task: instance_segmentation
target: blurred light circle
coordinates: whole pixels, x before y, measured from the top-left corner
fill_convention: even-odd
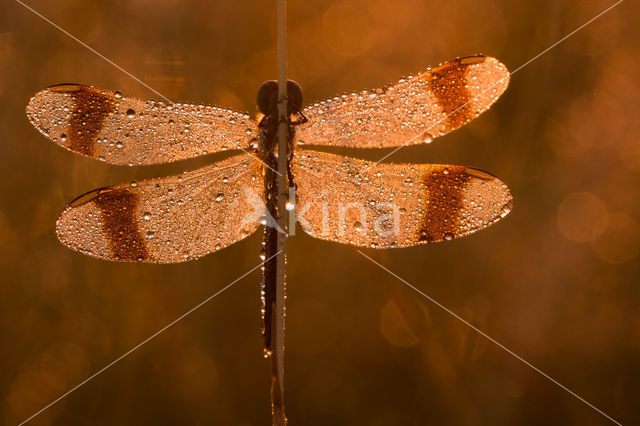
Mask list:
[[[93,0],[74,0],[65,2],[55,2],[59,13],[66,18],[60,25],[67,31],[82,41],[82,43],[94,43],[99,37],[102,29],[103,13],[97,1]]]
[[[620,158],[625,164],[628,169],[634,171],[640,171],[640,143],[638,143],[638,136],[640,133],[640,123],[636,122],[630,125],[625,136],[618,141],[617,146]]]
[[[290,1],[288,4],[288,9],[287,13],[289,17],[288,30],[290,43],[289,48],[292,52],[306,49],[310,49],[317,43],[320,38],[320,22],[317,18],[318,14],[312,5],[303,1]]]
[[[407,347],[415,346],[419,343],[419,339],[409,326],[404,316],[393,300],[389,300],[381,310],[380,319],[380,331],[387,341],[394,346]]]
[[[195,345],[189,345],[191,346],[169,355],[164,361],[163,370],[160,374],[170,370],[169,376],[171,381],[174,385],[170,391],[176,398],[194,401],[195,400],[207,400],[214,392],[215,387],[219,385],[219,374],[214,361],[210,355]]]
[[[501,7],[492,2],[447,1],[441,3],[436,7],[432,7],[432,32],[435,38],[429,42],[437,44],[446,51],[469,51],[469,49],[480,51],[489,48],[498,52],[508,39],[507,24]]]
[[[325,45],[337,55],[352,57],[357,56],[365,52],[374,44],[376,33],[368,13],[352,4],[345,2],[339,2],[333,6],[324,14],[322,23],[323,39]]]
[[[626,262],[636,256],[640,248],[640,228],[636,222],[624,213],[617,213],[603,216],[596,225],[593,247],[600,258],[607,262],[619,264]]]
[[[62,342],[54,344],[47,349],[42,356],[41,365],[41,374],[47,384],[52,388],[59,391],[67,390],[78,383],[87,376],[88,372],[89,363],[85,353],[81,347],[73,343],[67,342]]]
[[[135,0],[131,3],[137,3],[141,6],[152,6],[155,8],[166,8],[170,10],[170,9],[173,5],[179,1],[180,0],[164,0],[160,2],[158,2],[155,0]]]
[[[307,374],[304,377],[305,386],[304,394],[315,401],[321,401],[327,404],[329,399],[335,399],[339,393],[336,391],[344,386],[345,376],[345,367],[343,358],[335,355],[329,355],[326,357],[318,357],[314,362],[314,368],[307,370]]]
[[[73,297],[70,297],[68,287],[70,280],[68,257],[57,253],[43,263],[41,279],[41,293],[42,297],[52,309],[60,312],[77,310],[77,306]]]
[[[591,193],[587,192],[577,192],[569,195],[561,202],[558,208],[557,219],[558,227],[568,240],[580,242],[587,242],[593,240],[596,223],[605,215],[606,211],[604,204],[598,197]]]
[[[50,400],[56,396],[57,392],[48,387],[43,381],[38,367],[33,365],[28,361],[21,369],[11,385],[11,389],[5,400],[4,410],[4,416],[5,424],[17,424],[33,414],[33,413],[42,408],[43,401]],[[58,408],[52,406],[52,410],[62,410],[66,401],[61,400]]]
[[[2,246],[5,242],[7,240],[7,236],[9,232],[9,225],[6,216],[3,212],[4,211],[0,210],[0,246]]]
[[[94,316],[88,313],[77,313],[67,317],[60,327],[60,333],[67,340],[77,344],[93,356],[107,354],[111,344],[111,338],[108,330],[104,323],[100,321]]]
[[[288,340],[296,343],[290,347],[296,352],[307,355],[314,355],[334,345],[336,339],[337,331],[336,317],[323,302],[313,299],[303,299],[290,304],[287,308],[287,314],[289,318],[295,318],[295,320],[287,323]]]

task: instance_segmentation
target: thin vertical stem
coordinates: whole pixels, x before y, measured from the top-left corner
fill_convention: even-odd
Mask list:
[[[277,426],[286,426],[286,419],[284,407],[284,344],[285,298],[285,256],[284,252],[286,239],[286,202],[288,195],[287,168],[288,156],[288,115],[286,61],[286,0],[277,0],[277,34],[278,90],[278,116],[279,120],[278,129],[278,182],[277,219],[278,225],[283,232],[279,232],[277,244],[278,255],[276,261],[276,297],[273,318],[275,322],[275,331],[272,358],[272,404],[273,424]]]

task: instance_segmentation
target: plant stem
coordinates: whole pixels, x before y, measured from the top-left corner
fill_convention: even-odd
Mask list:
[[[288,113],[286,63],[286,0],[277,0],[277,39],[278,73],[278,178],[277,222],[282,232],[278,233],[276,268],[276,297],[273,317],[275,330],[272,357],[272,385],[271,389],[273,424],[277,426],[285,426],[287,422],[284,407],[284,358],[285,284],[285,269],[286,265],[284,252],[286,239],[286,211],[285,204],[288,197],[287,167],[288,157]]]

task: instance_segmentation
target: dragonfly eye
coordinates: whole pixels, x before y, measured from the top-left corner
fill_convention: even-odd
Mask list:
[[[278,89],[278,83],[274,80],[270,80],[263,83],[258,90],[257,99],[257,105],[260,112],[266,115],[270,115],[277,109]],[[295,81],[289,80],[287,82],[288,113],[292,114],[299,111],[302,106],[302,89]]]
[[[257,95],[257,105],[260,112],[265,115],[270,115],[277,107],[277,100],[278,84],[276,80],[270,80],[265,82],[259,87]]]
[[[300,111],[302,107],[303,101],[302,93],[302,89],[298,83],[292,80],[288,80],[287,83],[288,110],[289,114],[292,114]]]

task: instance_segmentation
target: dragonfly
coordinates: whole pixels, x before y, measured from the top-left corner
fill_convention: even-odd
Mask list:
[[[111,91],[80,84],[57,84],[35,94],[26,108],[30,122],[49,139],[72,152],[117,165],[140,166],[167,163],[228,150],[241,151],[228,158],[181,174],[99,188],[79,196],[62,211],[56,223],[56,235],[64,245],[84,254],[111,261],[161,263],[176,263],[196,259],[242,240],[266,224],[263,243],[262,326],[266,350],[271,350],[271,324],[274,297],[275,241],[279,230],[273,219],[286,212],[278,212],[277,129],[279,125],[277,83],[271,80],[258,88],[258,117],[218,107],[142,100]],[[477,55],[455,59],[382,88],[341,95],[303,108],[301,87],[293,81],[288,81],[288,123],[287,182],[294,194],[285,208],[295,214],[303,230],[312,237],[355,246],[382,249],[407,247],[467,236],[496,222],[511,211],[512,197],[507,186],[495,176],[475,168],[455,165],[378,163],[306,148],[310,147],[386,148],[427,143],[460,127],[490,108],[506,89],[510,77],[507,68],[495,58]]]

